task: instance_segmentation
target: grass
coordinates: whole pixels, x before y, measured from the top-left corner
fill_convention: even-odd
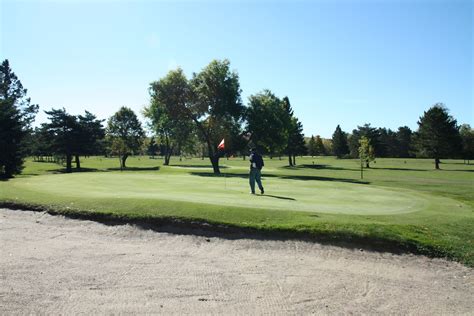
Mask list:
[[[35,206],[61,213],[85,216],[117,218],[128,220],[197,222],[276,235],[300,236],[332,241],[348,241],[384,249],[399,249],[457,260],[474,267],[474,165],[464,165],[460,160],[443,160],[442,170],[433,170],[433,161],[420,159],[378,159],[370,170],[366,170],[364,180],[360,180],[360,173],[357,160],[338,160],[331,157],[300,158],[296,167],[287,167],[285,159],[267,159],[263,174],[266,196],[250,196],[247,180],[248,162],[238,158],[221,161],[225,175],[215,177],[207,159],[173,159],[170,166],[162,166],[162,160],[145,157],[130,157],[128,171],[117,171],[118,159],[92,157],[81,161],[85,171],[66,175],[60,165],[27,161],[23,175],[11,180],[0,182],[0,201],[5,205]]]

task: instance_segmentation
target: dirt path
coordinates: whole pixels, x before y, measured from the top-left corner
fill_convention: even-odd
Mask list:
[[[474,271],[457,263],[417,256],[366,252],[297,241],[263,241],[243,239],[236,240],[167,234],[144,230],[131,226],[108,226],[94,222],[67,219],[40,213],[0,209],[0,310],[2,314],[21,313],[61,314],[82,313],[106,313],[267,314],[310,313],[427,314],[468,314],[474,311]]]

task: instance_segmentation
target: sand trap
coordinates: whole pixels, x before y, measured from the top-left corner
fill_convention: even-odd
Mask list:
[[[108,226],[93,222],[67,219],[42,213],[0,209],[0,310],[5,314],[133,313],[238,314],[338,313],[399,314],[470,314],[474,309],[474,270],[456,263],[418,256],[368,252],[294,241],[263,241],[243,239],[236,240],[167,234],[139,229],[132,226]]]

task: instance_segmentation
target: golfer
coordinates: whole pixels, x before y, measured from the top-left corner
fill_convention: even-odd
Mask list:
[[[261,169],[263,168],[264,164],[262,156],[257,152],[255,148],[250,149],[250,165],[249,182],[251,190],[251,194],[255,194],[255,181],[256,181],[260,190],[261,194],[264,194],[264,189],[262,185],[261,178]]]

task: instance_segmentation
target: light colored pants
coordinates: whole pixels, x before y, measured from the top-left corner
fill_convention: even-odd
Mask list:
[[[263,191],[263,187],[261,181],[261,172],[259,169],[255,168],[251,168],[250,170],[249,177],[249,182],[252,194],[253,193],[255,193],[255,181],[256,181],[258,186],[261,191]]]

